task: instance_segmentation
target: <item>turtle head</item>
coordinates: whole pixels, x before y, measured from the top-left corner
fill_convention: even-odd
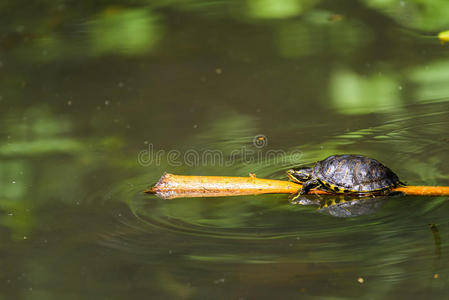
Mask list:
[[[311,168],[300,168],[298,169],[290,169],[286,172],[289,179],[293,181],[293,182],[302,183],[303,183],[311,179],[312,178],[312,174],[313,172]]]

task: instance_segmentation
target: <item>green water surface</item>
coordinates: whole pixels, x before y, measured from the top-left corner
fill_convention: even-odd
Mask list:
[[[357,153],[376,158],[394,170],[404,182],[416,185],[449,185],[449,45],[439,42],[437,32],[449,29],[449,2],[440,0],[427,1],[371,0],[347,1],[301,0],[111,1],[19,0],[0,3],[0,272],[0,299],[424,299],[445,299],[449,293],[449,203],[447,197],[394,197],[370,214],[349,218],[336,218],[313,207],[289,204],[288,195],[273,195],[165,200],[141,193],[164,174],[247,176],[251,172],[262,178],[286,179],[285,170],[339,153]],[[435,223],[438,234],[428,226]]]

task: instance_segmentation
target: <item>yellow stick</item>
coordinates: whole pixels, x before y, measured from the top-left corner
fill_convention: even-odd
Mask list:
[[[271,193],[285,193],[292,194],[297,192],[301,187],[301,185],[288,181],[255,178],[255,176],[245,177],[204,176],[184,176],[165,173],[156,185],[144,192],[149,193],[153,193],[165,199],[171,199],[183,197],[213,197],[224,196],[253,195]],[[396,191],[400,191],[408,195],[437,196],[449,195],[449,187],[443,186],[407,186],[394,189]],[[313,189],[310,193],[323,194],[329,194],[327,192]]]
[[[223,196],[246,195],[252,195],[268,193],[295,193],[301,186],[295,183],[288,181],[273,180],[267,179],[261,179],[254,177],[235,177],[213,176],[184,176],[165,173],[161,178],[157,184],[145,192],[150,193],[154,193],[163,198],[168,199],[183,197],[212,197]]]

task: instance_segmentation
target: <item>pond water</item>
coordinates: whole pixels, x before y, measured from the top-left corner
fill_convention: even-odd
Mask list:
[[[177,1],[126,1],[130,4],[113,5],[103,1],[80,3],[41,1],[3,3],[0,35],[0,219],[1,255],[0,296],[5,299],[124,299],[128,298],[181,299],[271,299],[275,298],[336,299],[377,299],[444,298],[449,292],[449,203],[447,197],[393,197],[370,214],[342,219],[317,211],[316,207],[290,204],[288,195],[273,195],[165,200],[142,193],[163,174],[247,176],[251,172],[262,178],[286,179],[285,169],[311,163],[337,153],[360,153],[377,159],[389,166],[409,185],[449,185],[449,45],[439,43],[437,33],[448,28],[449,3],[442,1],[321,1],[317,0]]]

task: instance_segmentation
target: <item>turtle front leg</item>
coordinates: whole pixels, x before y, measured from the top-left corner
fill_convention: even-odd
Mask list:
[[[311,189],[315,187],[320,186],[320,182],[317,180],[312,179],[303,183],[302,188],[295,194],[291,200],[293,202],[297,200],[301,196],[307,194]]]
[[[315,179],[312,179],[303,183],[302,188],[298,193],[301,195],[307,194],[311,189],[316,187],[320,186],[320,182],[319,181]]]

